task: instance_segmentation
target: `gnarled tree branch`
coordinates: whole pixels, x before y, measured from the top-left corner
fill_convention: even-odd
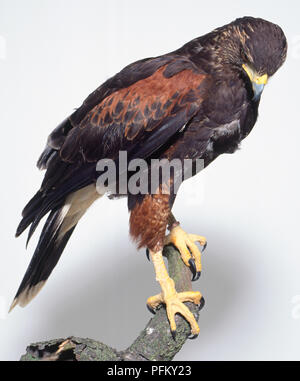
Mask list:
[[[153,360],[168,361],[173,359],[176,354],[182,347],[190,335],[190,327],[186,320],[179,315],[175,318],[177,327],[177,331],[175,340],[171,335],[169,323],[166,314],[165,307],[161,306],[156,313],[136,339],[126,350],[118,351],[96,340],[71,337],[64,339],[56,339],[45,342],[37,343],[29,345],[26,350],[26,354],[21,357],[21,361],[34,361],[38,360],[55,361],[67,360],[72,361],[129,361],[136,360],[149,361]],[[164,248],[164,255],[168,261],[169,274],[174,279],[176,290],[179,292],[192,290],[190,270],[184,264],[181,259],[179,252],[171,245]],[[195,316],[197,321],[199,318],[199,307],[191,303],[186,303]]]

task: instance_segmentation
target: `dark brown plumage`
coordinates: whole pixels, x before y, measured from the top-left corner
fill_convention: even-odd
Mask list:
[[[47,170],[41,188],[24,209],[23,218],[17,230],[18,236],[30,225],[29,239],[43,215],[49,214],[32,260],[20,286],[13,304],[26,305],[48,278],[59,258],[78,221],[90,204],[99,197],[95,189],[95,183],[99,174],[96,170],[96,162],[104,157],[114,159],[117,164],[119,150],[127,151],[129,160],[136,158],[150,159],[155,158],[204,159],[206,166],[221,154],[234,152],[243,138],[247,136],[256,122],[260,97],[266,76],[272,76],[284,62],[287,50],[287,43],[281,28],[265,20],[245,17],[186,44],[178,50],[162,56],[142,60],[129,65],[94,91],[74,113],[60,124],[49,136],[47,145],[38,162],[38,168]],[[171,190],[171,195],[128,195],[128,204],[130,212],[130,233],[140,246],[145,246],[155,252],[162,249],[168,219],[175,197]]]

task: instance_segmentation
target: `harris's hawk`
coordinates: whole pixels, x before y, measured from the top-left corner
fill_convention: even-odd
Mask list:
[[[56,265],[76,225],[89,206],[102,195],[95,187],[99,174],[96,169],[97,162],[102,159],[111,159],[119,166],[118,155],[120,151],[126,151],[129,161],[137,158],[144,159],[149,163],[152,158],[204,160],[205,167],[221,154],[234,152],[243,138],[247,136],[256,122],[261,94],[267,81],[280,67],[286,58],[287,42],[283,32],[279,26],[259,18],[244,17],[189,42],[177,50],[159,57],[143,59],[126,67],[95,90],[72,115],[65,119],[49,136],[46,147],[38,161],[38,168],[47,170],[41,187],[23,210],[22,219],[17,229],[17,237],[30,225],[28,240],[43,216],[48,215],[34,254],[12,304],[11,308],[17,305],[24,306],[38,293]],[[200,252],[195,242],[205,245],[206,241],[204,237],[184,232],[172,214],[171,210],[176,194],[172,191],[172,177],[167,184],[159,183],[157,192],[142,194],[127,193],[130,216],[130,234],[137,242],[139,247],[145,247],[150,255],[162,290],[160,294],[149,298],[146,305],[153,310],[161,303],[165,303],[172,333],[176,330],[174,315],[178,312],[190,323],[192,335],[198,335],[199,329],[192,313],[182,302],[189,301],[199,304],[204,301],[199,292],[177,293],[165,267],[162,255],[163,245],[171,243],[178,248],[185,264],[190,267],[195,279],[199,277],[201,269]],[[169,192],[162,192],[165,185],[169,186]],[[171,233],[165,236],[167,227]],[[129,180],[132,173],[128,171]]]

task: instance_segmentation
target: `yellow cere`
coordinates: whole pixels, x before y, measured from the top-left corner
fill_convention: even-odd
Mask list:
[[[248,65],[244,64],[242,66],[245,71],[248,75],[251,81],[256,83],[258,85],[262,85],[260,84],[266,85],[268,81],[268,75],[266,74],[259,76],[255,71],[250,68],[249,67]]]
[[[264,84],[262,85],[266,85],[268,81],[268,76],[269,75],[265,74],[262,76],[256,76],[254,80],[255,83],[259,85]]]

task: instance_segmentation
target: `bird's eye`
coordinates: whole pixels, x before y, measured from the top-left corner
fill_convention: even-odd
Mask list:
[[[244,49],[241,49],[240,52],[241,57],[243,62],[245,63],[249,62],[249,60],[246,53],[245,53]]]

